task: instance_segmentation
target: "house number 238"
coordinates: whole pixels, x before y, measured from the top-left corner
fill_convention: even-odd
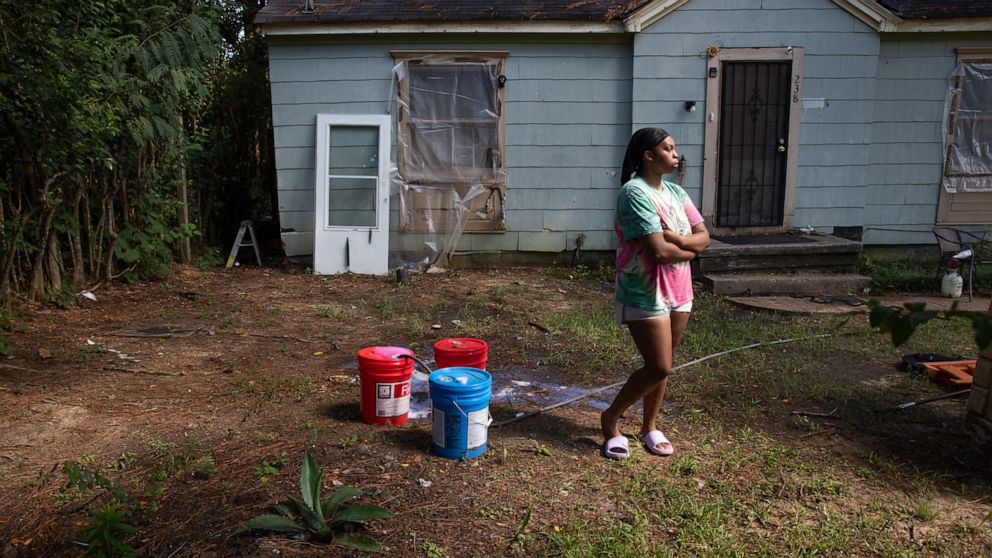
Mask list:
[[[792,91],[792,102],[794,103],[799,102],[800,81],[800,77],[797,73],[794,77]]]

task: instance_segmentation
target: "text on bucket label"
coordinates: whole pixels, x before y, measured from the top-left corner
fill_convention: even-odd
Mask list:
[[[376,383],[376,416],[383,417],[401,416],[408,413],[410,404],[410,380],[396,383]]]

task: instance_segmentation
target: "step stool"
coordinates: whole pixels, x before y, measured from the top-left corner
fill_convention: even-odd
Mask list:
[[[262,265],[260,255],[251,220],[243,220],[240,224],[236,237],[229,256],[227,260],[225,268],[230,269],[235,265],[235,261],[241,248],[250,246],[253,247],[257,263],[260,268]],[[244,237],[246,229],[250,237],[250,241],[245,242]]]

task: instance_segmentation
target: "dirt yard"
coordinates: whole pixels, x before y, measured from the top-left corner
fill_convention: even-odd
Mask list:
[[[434,340],[467,335],[489,342],[489,370],[558,385],[588,389],[622,380],[638,360],[623,330],[608,331],[612,290],[602,274],[564,270],[512,269],[415,275],[406,287],[386,278],[324,277],[273,269],[199,270],[191,266],[160,282],[97,288],[95,301],[80,297],[69,309],[23,304],[7,337],[13,354],[0,360],[0,556],[79,556],[79,533],[99,506],[114,499],[107,487],[79,484],[80,470],[114,482],[138,503],[127,542],[145,556],[171,557],[360,555],[355,551],[268,533],[235,534],[239,526],[289,495],[297,496],[301,459],[306,447],[324,469],[324,487],[355,486],[366,492],[357,502],[383,506],[397,517],[373,521],[368,530],[392,556],[613,555],[991,555],[988,453],[963,435],[964,399],[951,399],[909,411],[885,412],[893,404],[944,393],[891,367],[901,352],[975,351],[958,334],[935,334],[898,351],[856,318],[801,316],[741,309],[710,295],[700,297],[679,362],[750,342],[827,332],[847,334],[836,342],[809,341],[760,350],[688,369],[674,381],[662,416],[677,456],[661,460],[632,445],[635,456],[622,464],[599,457],[598,409],[582,402],[489,431],[489,451],[481,458],[453,462],[430,454],[430,423],[419,421],[400,427],[373,427],[360,422],[356,352],[371,345],[400,345],[430,359]],[[536,407],[495,399],[491,411],[498,422]],[[624,418],[625,433],[636,434],[638,410]]]

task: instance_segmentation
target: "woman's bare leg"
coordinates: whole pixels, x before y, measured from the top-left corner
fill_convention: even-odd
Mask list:
[[[657,421],[663,402],[666,390],[668,378],[667,377],[653,390],[644,396],[644,410],[642,427],[640,432],[642,436],[657,428]],[[690,315],[688,312],[672,312],[670,317],[671,325],[671,349],[673,357],[681,341]],[[662,447],[658,449],[666,450],[670,448]]]
[[[601,414],[601,425],[605,440],[621,435],[618,425],[619,419],[626,409],[650,392],[657,389],[670,373],[672,365],[672,324],[670,318],[656,318],[629,322],[628,326],[637,348],[644,360],[644,365],[632,374],[615,398],[610,407]]]

